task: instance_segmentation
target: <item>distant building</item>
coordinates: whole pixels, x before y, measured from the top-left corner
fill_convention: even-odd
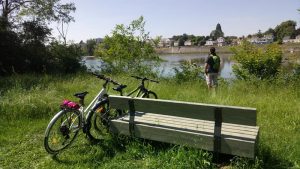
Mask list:
[[[217,41],[212,41],[214,40],[210,39],[206,41],[205,46],[212,46],[217,45]]]
[[[174,43],[174,47],[178,47],[179,45],[179,41],[175,41]]]
[[[96,38],[95,40],[97,44],[102,43],[104,39],[102,38]]]
[[[241,44],[244,39],[242,38],[235,38],[234,40],[233,38],[230,45],[241,45]]]
[[[290,38],[290,36],[285,36],[282,40],[283,43],[291,43],[292,41]]]
[[[274,42],[274,35],[270,34],[266,35],[265,34],[263,38],[267,40],[267,41],[271,43]]]
[[[260,38],[256,36],[253,36],[249,39],[248,40],[250,43],[255,44],[269,44],[274,42],[274,36],[272,35],[264,35],[264,36]]]
[[[226,42],[225,43],[225,38],[223,37],[219,37],[217,40],[217,45],[220,46],[225,46]]]
[[[184,42],[184,46],[192,46],[193,44],[191,40],[188,40]]]
[[[300,35],[296,36],[296,38],[294,40],[295,43],[300,43]]]
[[[169,38],[162,38],[159,43],[158,46],[159,47],[169,47],[173,46],[174,42],[175,41]]]
[[[290,36],[285,36],[282,41],[284,43],[300,43],[300,35],[299,35],[294,38],[296,39],[291,39]]]

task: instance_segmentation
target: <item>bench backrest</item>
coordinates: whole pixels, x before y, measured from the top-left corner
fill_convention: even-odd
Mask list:
[[[135,111],[153,113],[167,115],[204,120],[215,121],[218,119],[226,123],[230,123],[243,125],[256,126],[256,108],[250,108],[233,106],[229,106],[212,104],[194,103],[188,102],[176,101],[157,99],[135,98],[128,97],[124,96],[117,96],[111,95],[109,97],[110,107],[117,109],[122,109],[127,110],[134,108]]]

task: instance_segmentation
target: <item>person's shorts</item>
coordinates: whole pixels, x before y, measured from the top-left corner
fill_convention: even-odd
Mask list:
[[[217,80],[218,76],[218,73],[208,73],[206,76],[206,81],[208,86],[217,86],[218,84]]]

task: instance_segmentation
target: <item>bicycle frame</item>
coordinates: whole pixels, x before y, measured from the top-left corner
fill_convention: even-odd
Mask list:
[[[127,96],[131,96],[133,93],[137,92],[136,96],[134,97],[139,97],[142,92],[145,92],[146,89],[145,88],[143,85],[141,85],[139,86],[128,94],[127,95]]]
[[[96,106],[97,102],[100,101],[101,98],[105,98],[104,97],[107,93],[106,86],[107,86],[109,82],[116,83],[111,81],[110,81],[106,79],[105,78],[105,82],[102,86],[102,88],[99,92],[89,104],[85,109],[84,105],[83,100],[80,100],[81,103],[82,101],[80,108],[77,110],[79,111],[82,122],[82,126],[80,127],[84,127],[84,126],[86,122],[86,120],[90,113],[92,113],[91,109]],[[65,123],[65,122],[66,121],[62,122]]]
[[[104,98],[103,97],[106,93],[107,95],[106,86],[103,85],[103,87],[100,91],[96,96],[86,108],[82,111],[83,115],[86,114],[85,118],[89,115],[90,111],[89,111],[91,108],[92,107],[97,104],[95,103],[98,101],[99,101],[100,98]]]

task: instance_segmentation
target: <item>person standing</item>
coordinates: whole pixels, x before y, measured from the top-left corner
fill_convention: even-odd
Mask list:
[[[204,65],[205,70],[204,71],[206,76],[206,80],[208,87],[208,89],[211,89],[213,87],[217,87],[218,85],[218,84],[217,80],[220,69],[220,58],[216,53],[216,49],[213,47],[210,48],[210,53],[206,59],[205,62],[205,67]]]

